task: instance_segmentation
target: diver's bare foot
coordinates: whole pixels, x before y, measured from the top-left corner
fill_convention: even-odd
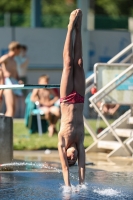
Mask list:
[[[79,8],[78,11],[78,19],[76,20],[75,29],[77,31],[81,31],[82,17],[82,12]]]
[[[79,9],[75,9],[77,10],[72,11],[70,15],[69,20],[68,29],[73,30],[78,17]]]

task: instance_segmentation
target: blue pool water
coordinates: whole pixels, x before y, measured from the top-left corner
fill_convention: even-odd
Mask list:
[[[70,172],[71,170],[71,179],[72,187],[71,192],[69,188],[63,186],[63,179],[62,174],[60,170],[53,171],[52,169],[44,170],[44,172],[38,171],[31,171],[27,172],[23,171],[4,172],[4,171],[0,173],[0,200],[133,200],[133,172],[109,172],[98,170],[91,169],[87,168],[86,171],[86,184],[81,187],[78,186],[77,173],[77,167],[71,167]]]

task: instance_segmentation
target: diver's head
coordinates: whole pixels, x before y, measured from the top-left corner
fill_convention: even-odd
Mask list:
[[[67,150],[67,158],[69,166],[74,165],[76,163],[78,156],[78,152],[75,144],[72,144]]]

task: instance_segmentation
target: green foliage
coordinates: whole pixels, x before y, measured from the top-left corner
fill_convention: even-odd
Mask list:
[[[30,0],[9,0],[11,1],[7,0],[0,0],[0,12],[3,13],[7,12],[12,13],[26,13],[27,11],[30,12]]]
[[[73,3],[67,3],[67,1],[65,0],[42,0],[41,3],[42,12],[41,19],[42,23],[42,27],[55,27],[66,28],[68,22],[68,18],[71,11],[76,8],[76,0],[73,1]],[[6,0],[0,0],[0,26],[3,26],[4,24],[4,13],[6,13],[6,12],[11,14],[11,26],[30,26],[30,20],[31,4],[31,0],[10,0],[12,1]]]
[[[10,0],[12,1],[6,0],[0,0],[0,26],[3,26],[4,24],[4,14],[6,13],[10,13],[11,19],[11,26],[30,26],[30,9],[31,5],[30,0]]]
[[[96,4],[95,11],[96,14],[102,14],[102,15],[104,14],[115,17],[116,16],[122,16],[120,15],[127,16],[132,16],[133,14],[133,0],[96,0]]]
[[[66,28],[67,25],[70,12],[74,9],[76,9],[77,0],[70,1],[64,0],[41,0],[41,4],[42,16],[41,14],[42,27],[54,27],[58,28],[58,27],[62,28]],[[30,26],[31,0],[10,0],[12,1],[6,0],[0,0],[0,26],[4,26],[4,13],[8,12],[9,13],[11,14],[11,25],[14,26]],[[133,17],[133,0],[95,0],[95,12],[96,16],[99,15],[103,15],[112,17],[115,19],[116,23],[120,23],[118,22],[117,21],[118,17],[125,16],[129,17],[129,16]],[[124,28],[125,26],[124,27],[120,26],[120,27]]]
[[[76,9],[76,0],[74,0],[74,2],[70,4],[67,4],[65,0],[42,0],[42,26],[45,27],[51,27],[58,28],[58,27],[62,28],[66,28],[66,25],[67,27],[70,12],[74,9]]]
[[[42,0],[42,14],[46,14],[59,15],[70,14],[71,11],[76,8],[76,0],[72,1],[74,2],[70,4],[66,4],[68,3],[64,0]]]
[[[112,16],[121,16],[119,15],[132,16],[133,14],[133,0],[95,0],[95,13],[104,15],[104,14]],[[43,0],[41,1],[42,7],[42,15],[48,14],[55,15],[64,15],[69,14],[72,10],[76,8],[76,4],[77,2],[76,0],[70,1],[73,3],[67,3],[67,0]],[[15,13],[21,13],[26,14],[24,13],[30,14],[31,2],[31,0],[10,0],[12,1],[6,0],[0,0],[0,13],[6,13],[4,12]]]
[[[95,28],[98,29],[128,29],[128,18],[126,17],[118,17],[114,16],[116,17],[101,15],[96,15],[95,18]]]
[[[66,14],[70,13],[72,10],[76,8],[76,0],[72,1],[74,2],[69,4],[64,0],[43,0],[41,1],[42,7],[42,15],[45,14],[59,15]],[[25,13],[29,14],[30,13],[31,5],[31,0],[10,0],[12,1],[6,0],[0,0],[0,12],[3,13],[7,12],[12,13]]]

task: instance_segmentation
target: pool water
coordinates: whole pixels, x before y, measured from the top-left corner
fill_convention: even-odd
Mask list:
[[[133,172],[109,172],[100,170],[96,170],[88,168],[86,170],[86,184],[81,187],[78,184],[77,166],[75,166],[70,168],[71,176],[72,189],[65,187],[64,184],[62,175],[61,170],[54,167],[46,167],[32,171],[20,171],[16,168],[14,172],[0,172],[0,200],[119,200],[133,200]]]

